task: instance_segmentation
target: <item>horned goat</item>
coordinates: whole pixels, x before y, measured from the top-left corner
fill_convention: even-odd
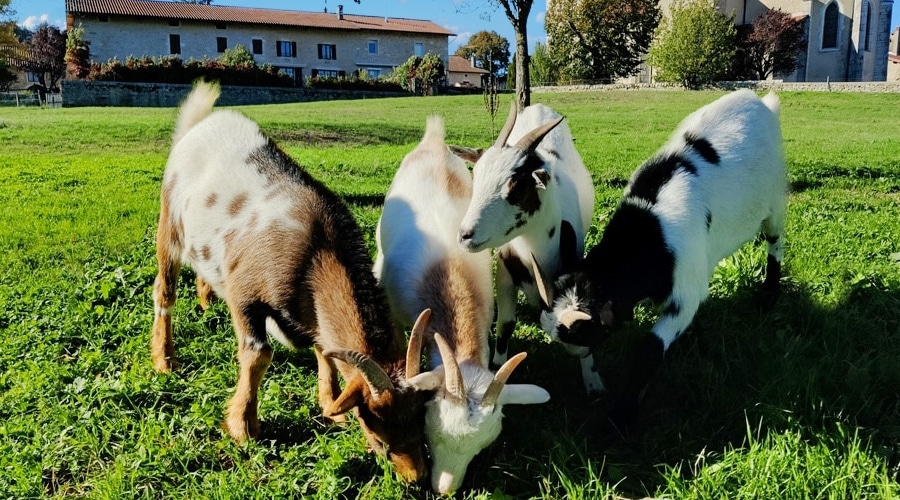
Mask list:
[[[497,338],[493,359],[496,367],[506,361],[509,341],[515,327],[518,289],[523,290],[530,303],[538,306],[539,300],[532,271],[534,259],[547,275],[554,278],[565,270],[560,245],[571,240],[562,235],[574,234],[574,252],[583,253],[585,234],[590,224],[594,202],[594,190],[591,177],[574,145],[570,130],[560,115],[545,105],[537,104],[527,107],[518,116],[513,102],[508,119],[494,144],[485,151],[457,148],[455,152],[475,163],[472,199],[460,225],[458,239],[460,244],[469,251],[478,252],[487,248],[497,248],[498,263],[495,275],[497,310]],[[603,388],[601,379],[595,370],[590,348],[570,344],[554,336],[570,354],[579,358],[585,387],[590,392],[600,392]]]
[[[378,250],[375,272],[384,286],[394,313],[400,322],[409,324],[421,310],[430,310],[430,323],[425,318],[426,331],[440,333],[426,336],[432,368],[443,366],[445,383],[426,407],[426,434],[432,458],[432,488],[440,494],[458,489],[474,456],[494,441],[501,431],[502,408],[504,404],[536,404],[549,400],[549,394],[538,386],[506,384],[508,377],[525,356],[523,352],[511,359],[494,375],[488,369],[488,334],[493,316],[490,251],[468,253],[456,241],[457,229],[471,197],[472,179],[464,161],[452,154],[444,142],[444,126],[441,118],[433,116],[428,119],[424,136],[419,145],[403,159],[386,196],[383,211],[376,230]]]
[[[345,204],[264,136],[256,123],[234,111],[211,111],[220,93],[218,86],[200,82],[182,105],[175,129],[172,150],[164,173],[157,243],[158,272],[153,292],[155,312],[151,348],[155,370],[167,373],[174,365],[171,313],[176,299],[176,284],[181,264],[189,264],[201,280],[201,295],[210,290],[228,303],[238,343],[239,380],[228,405],[224,427],[239,444],[260,434],[257,410],[259,385],[273,357],[266,331],[288,347],[313,344],[318,363],[318,398],[325,416],[343,421],[345,413],[354,408],[372,449],[384,450],[402,477],[412,482],[428,474],[424,454],[424,405],[443,380],[434,372],[419,373],[419,350],[406,351],[404,335],[392,326],[384,294],[371,272],[372,262],[364,244],[362,234]],[[335,368],[347,383],[341,392]]]
[[[686,330],[708,293],[710,277],[718,263],[761,232],[768,243],[766,273],[761,296],[771,302],[778,293],[784,242],[783,229],[787,191],[787,180],[778,114],[780,106],[777,96],[771,93],[761,99],[747,89],[730,93],[696,111],[683,120],[665,145],[633,173],[620,203],[599,241],[572,273],[560,277],[555,283],[547,276],[539,282],[543,302],[542,325],[545,331],[583,345],[594,345],[617,320],[632,318],[636,303],[648,297],[661,306],[661,315],[635,356],[627,385],[611,411],[623,425],[636,418],[640,395],[672,343]],[[578,319],[562,321],[564,316]]]

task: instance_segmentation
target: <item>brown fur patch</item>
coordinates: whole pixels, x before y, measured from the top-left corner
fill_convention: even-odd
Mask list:
[[[210,193],[207,197],[205,201],[205,207],[209,208],[215,205],[216,202],[218,197],[217,193]]]
[[[471,190],[471,183],[459,178],[456,172],[447,169],[445,182],[446,184],[448,193],[453,197],[458,198],[471,198],[472,195]]]
[[[249,197],[247,193],[241,193],[232,200],[229,204],[227,212],[229,216],[233,217],[239,214],[246,204]]]
[[[200,252],[204,260],[210,260],[211,256],[211,250],[209,246],[205,245],[201,248]]]

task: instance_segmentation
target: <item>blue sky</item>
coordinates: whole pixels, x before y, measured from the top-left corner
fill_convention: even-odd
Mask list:
[[[238,6],[321,12],[326,6],[330,12],[336,11],[339,4],[344,5],[344,12],[350,14],[398,17],[429,20],[458,34],[450,42],[449,50],[452,54],[460,45],[464,45],[471,35],[482,30],[495,31],[509,40],[512,52],[515,44],[514,32],[503,11],[489,0],[363,0],[358,4],[351,0],[213,0],[211,4],[222,6]],[[12,0],[10,7],[16,13],[15,18],[18,24],[32,29],[44,21],[65,28],[65,13],[64,0]],[[528,23],[530,48],[538,41],[544,42],[546,38],[543,22],[547,0],[535,0]]]

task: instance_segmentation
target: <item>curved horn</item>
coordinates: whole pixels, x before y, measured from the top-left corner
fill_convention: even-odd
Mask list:
[[[434,338],[440,352],[444,368],[445,378],[445,387],[447,392],[455,398],[461,401],[465,401],[466,397],[465,388],[461,372],[452,349],[447,342],[439,333],[435,333]]]
[[[406,358],[406,365],[405,370],[407,379],[411,379],[420,373],[422,344],[422,339],[426,328],[430,319],[431,309],[426,309],[421,312],[414,325],[410,334]]]
[[[571,328],[573,324],[577,321],[590,321],[593,317],[583,311],[575,310],[569,310],[562,313],[559,317],[559,322],[567,328]]]
[[[510,358],[506,363],[504,363],[495,375],[493,380],[486,391],[480,405],[483,408],[495,406],[500,394],[508,379],[517,366],[524,360],[527,355],[524,351]]]
[[[377,400],[382,393],[393,391],[394,387],[393,383],[385,371],[373,360],[368,356],[359,352],[347,349],[340,349],[323,352],[324,356],[338,359],[356,368],[363,378],[368,384],[371,392]]]
[[[556,118],[557,119],[547,123],[531,131],[520,139],[515,147],[530,153],[534,152],[540,142],[549,132],[563,121],[563,117]]]
[[[510,111],[506,122],[501,130],[499,135],[493,146],[500,148],[504,147],[509,136],[510,135],[516,121],[517,115],[517,106],[516,101],[514,98],[511,102]]]
[[[547,309],[552,307],[552,301],[554,298],[554,292],[552,288],[547,286],[542,270],[538,262],[533,253],[531,255],[532,269],[535,281],[540,297]]]

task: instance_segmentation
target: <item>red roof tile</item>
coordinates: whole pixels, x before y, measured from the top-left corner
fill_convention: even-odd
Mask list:
[[[451,55],[449,58],[449,72],[485,73],[489,71],[473,66],[469,60],[463,57],[455,55]]]
[[[224,22],[351,30],[398,31],[452,36],[452,32],[429,21],[399,18],[392,18],[344,14],[340,20],[337,13],[321,13],[253,8],[221,6],[150,0],[66,0],[66,13],[147,17],[218,22]]]

